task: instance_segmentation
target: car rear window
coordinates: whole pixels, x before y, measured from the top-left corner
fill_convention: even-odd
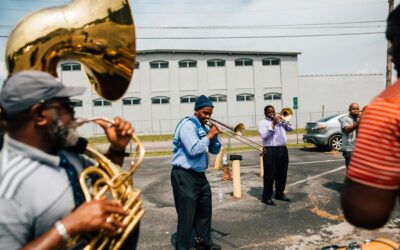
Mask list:
[[[333,115],[331,116],[330,116],[322,118],[316,122],[326,122],[333,118],[337,117],[339,115]]]

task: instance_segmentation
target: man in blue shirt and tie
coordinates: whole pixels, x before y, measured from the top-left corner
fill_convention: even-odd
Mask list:
[[[221,143],[218,136],[219,132],[218,128],[214,126],[209,127],[206,125],[207,121],[211,117],[214,107],[211,100],[202,94],[197,100],[194,107],[195,113],[191,116],[183,119],[178,125],[175,131],[174,140],[174,148],[171,163],[172,165],[171,178],[175,204],[178,216],[176,249],[183,250],[191,249],[192,231],[195,231],[198,249],[220,249],[220,246],[213,244],[210,233],[211,229],[212,207],[212,202],[211,189],[205,174],[205,172],[208,167],[208,152],[214,154],[218,154],[221,148]]]

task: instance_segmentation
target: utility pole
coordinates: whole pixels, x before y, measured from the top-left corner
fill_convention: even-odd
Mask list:
[[[391,48],[391,44],[389,40],[387,46],[387,60],[386,77],[386,88],[387,88],[391,85],[392,81],[392,62],[390,52]],[[389,14],[391,13],[394,7],[394,0],[388,0],[389,6]]]

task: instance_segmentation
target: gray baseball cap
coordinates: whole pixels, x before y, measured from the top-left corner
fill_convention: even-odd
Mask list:
[[[46,72],[29,70],[31,71],[22,71],[15,74],[6,80],[0,93],[0,104],[4,112],[8,115],[18,114],[20,112],[27,110],[35,104],[57,97],[69,97],[83,94],[86,88],[82,87],[67,87],[54,77]]]

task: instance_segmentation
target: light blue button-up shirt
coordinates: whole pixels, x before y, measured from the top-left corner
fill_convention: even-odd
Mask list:
[[[266,118],[259,122],[258,126],[258,130],[259,134],[262,139],[264,147],[265,146],[285,146],[287,143],[287,138],[286,131],[291,131],[293,130],[293,126],[289,123],[284,123],[280,122],[276,124],[273,129],[272,126],[273,120],[269,118]]]
[[[181,127],[180,132],[179,130],[180,145],[175,153],[173,153],[171,164],[175,167],[181,167],[187,169],[191,169],[197,172],[205,172],[208,167],[208,157],[207,152],[214,154],[218,154],[221,148],[221,143],[218,135],[216,136],[210,141],[207,136],[200,138],[198,134],[196,125],[188,119]],[[203,127],[207,134],[209,130],[208,127]],[[198,120],[197,116],[193,116],[194,118]]]

